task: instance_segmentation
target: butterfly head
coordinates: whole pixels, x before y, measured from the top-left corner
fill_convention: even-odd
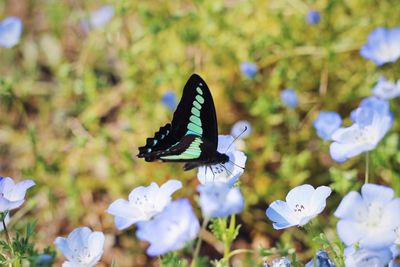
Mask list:
[[[221,153],[217,152],[216,156],[217,162],[223,164],[229,161],[229,156],[223,153]]]

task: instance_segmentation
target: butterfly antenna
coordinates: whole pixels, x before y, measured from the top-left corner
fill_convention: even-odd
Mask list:
[[[243,171],[245,168],[234,163],[233,161],[229,160],[229,162],[238,167],[242,169]]]
[[[225,152],[226,153],[235,141],[246,132],[248,128],[247,127],[246,125],[244,129],[238,136],[234,137],[234,139],[228,147]]]

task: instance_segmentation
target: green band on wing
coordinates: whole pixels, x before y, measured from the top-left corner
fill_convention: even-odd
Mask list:
[[[194,107],[192,107],[191,112],[192,114],[198,117],[200,117],[200,110]]]
[[[199,157],[194,155],[188,154],[184,152],[185,153],[183,153],[179,155],[172,155],[159,157],[162,159],[172,160],[187,159],[195,159]]]
[[[190,122],[187,127],[188,128],[188,132],[190,131],[195,133],[195,135],[202,135],[203,131],[202,128],[195,124],[191,122]]]
[[[204,98],[202,96],[198,95],[195,97],[197,101],[201,104],[205,103],[204,102]]]
[[[199,87],[197,87],[196,90],[200,95],[203,95],[203,92],[201,88]]]
[[[197,108],[199,110],[201,110],[202,106],[196,101],[193,101],[193,106]]]
[[[193,115],[191,116],[190,116],[189,120],[193,123],[201,127],[202,125],[200,118]]]

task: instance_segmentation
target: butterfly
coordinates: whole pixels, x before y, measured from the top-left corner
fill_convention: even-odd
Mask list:
[[[215,107],[211,93],[205,81],[198,74],[192,74],[184,88],[182,97],[173,115],[172,122],[167,124],[159,129],[152,138],[147,138],[145,146],[139,147],[139,153],[137,156],[144,159],[149,162],[160,160],[164,162],[184,162],[185,164],[183,168],[185,171],[205,165],[223,164],[229,161],[228,155],[217,151],[218,143],[218,128]]]

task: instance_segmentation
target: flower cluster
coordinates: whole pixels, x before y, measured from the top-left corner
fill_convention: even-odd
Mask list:
[[[396,229],[400,228],[400,198],[394,198],[394,192],[391,188],[379,185],[371,184],[364,184],[361,190],[361,194],[353,190],[344,197],[334,214],[339,220],[337,224],[337,231],[339,236],[348,248],[346,252],[346,260],[349,266],[361,266],[361,262],[366,262],[372,259],[375,261],[384,262],[381,266],[387,264],[392,257],[391,255],[390,248],[399,244],[397,238]]]

